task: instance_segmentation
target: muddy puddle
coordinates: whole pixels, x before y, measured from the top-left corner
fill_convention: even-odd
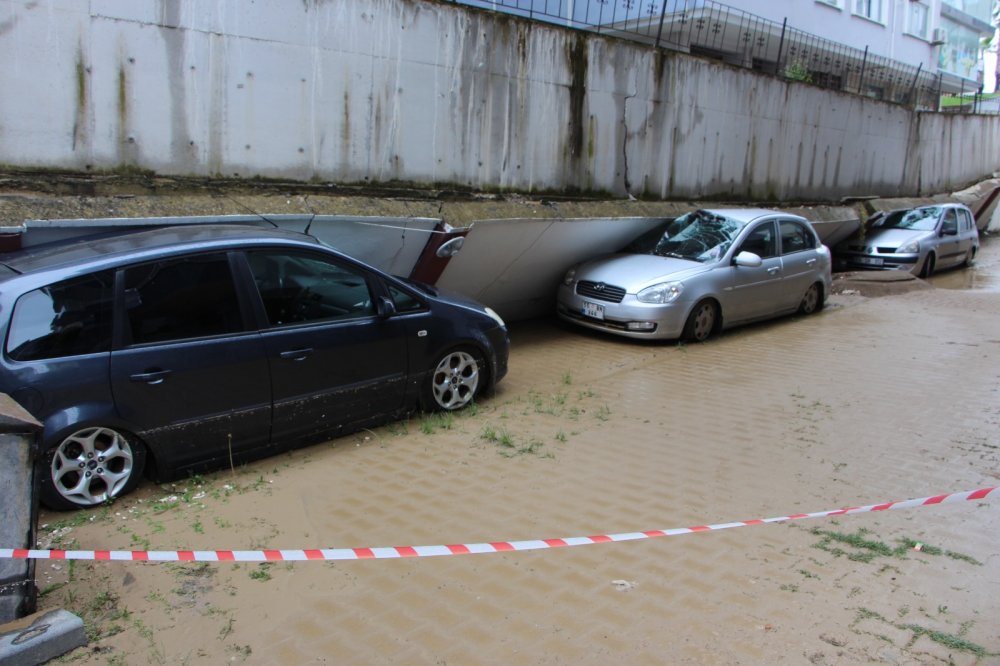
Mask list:
[[[642,344],[567,328],[548,320],[513,325],[510,373],[494,396],[459,414],[411,419],[242,467],[163,486],[150,485],[112,506],[75,514],[42,513],[41,547],[144,550],[291,549],[456,544],[611,534],[743,521],[963,491],[1000,484],[1000,340],[995,242],[985,248],[969,288],[955,287],[968,273],[941,274],[930,289],[882,298],[835,297],[825,312],[731,331],[702,345]],[[1000,499],[526,552],[342,562],[208,563],[39,562],[40,608],[64,607],[84,617],[91,643],[65,658],[79,664],[169,663],[686,664],[998,663],[1000,659]]]

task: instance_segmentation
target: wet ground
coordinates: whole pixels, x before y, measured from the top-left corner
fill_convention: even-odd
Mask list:
[[[42,515],[41,545],[93,549],[235,549],[352,547],[470,543],[630,532],[756,519],[963,491],[1000,483],[1000,243],[986,243],[976,268],[934,276],[930,287],[872,299],[858,289],[835,295],[824,312],[731,331],[702,345],[641,344],[537,321],[513,326],[510,373],[494,396],[451,418],[422,416],[243,467],[166,486],[144,485],[137,494],[94,512]],[[73,663],[400,663],[985,664],[1000,663],[1000,501],[991,500],[530,552],[326,563],[39,563],[40,608],[66,607],[84,617],[92,643],[65,658]]]

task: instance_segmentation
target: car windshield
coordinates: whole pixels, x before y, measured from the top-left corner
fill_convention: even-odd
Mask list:
[[[937,206],[931,206],[911,210],[902,215],[895,216],[891,215],[887,217],[879,227],[885,229],[893,228],[926,231],[933,231],[941,214],[941,208]]]
[[[717,261],[725,254],[745,224],[734,219],[703,210],[698,210],[664,223],[639,238],[624,249],[625,252],[678,258],[705,263]]]

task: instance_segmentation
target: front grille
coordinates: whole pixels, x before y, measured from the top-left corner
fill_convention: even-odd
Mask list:
[[[591,299],[615,303],[620,303],[623,299],[626,292],[624,288],[591,281],[579,281],[576,290],[577,294]]]
[[[883,254],[894,254],[898,252],[898,248],[892,247],[877,247],[876,249],[878,253]]]

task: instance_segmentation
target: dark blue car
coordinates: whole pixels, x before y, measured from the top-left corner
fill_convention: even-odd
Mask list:
[[[350,258],[306,235],[238,226],[210,225],[165,228],[84,239],[0,255],[0,327],[4,342],[0,371],[0,391],[6,392],[43,423],[41,500],[51,508],[68,509],[95,505],[134,489],[144,471],[158,480],[245,461],[396,418],[419,406],[426,410],[458,410],[494,387],[507,371],[509,341],[506,326],[495,312],[473,301],[440,294],[431,287],[392,277]]]

